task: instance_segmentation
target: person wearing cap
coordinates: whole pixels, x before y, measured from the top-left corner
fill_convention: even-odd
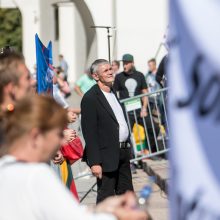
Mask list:
[[[112,195],[119,195],[124,193],[127,191],[133,191],[132,179],[130,167],[130,152],[129,133],[128,126],[125,119],[125,115],[121,106],[112,89],[112,84],[114,80],[113,71],[109,62],[103,59],[99,59],[94,61],[90,68],[92,76],[96,80],[97,84],[95,85],[83,96],[81,104],[81,126],[86,145],[85,144],[84,159],[92,170],[93,175],[97,177],[97,203]]]
[[[114,89],[117,93],[120,99],[130,98],[141,94],[146,94],[148,91],[146,81],[144,75],[140,72],[135,69],[134,63],[134,59],[133,55],[129,54],[124,54],[122,58],[124,71],[116,75],[113,87]],[[144,126],[143,119],[145,120],[146,125],[152,152],[156,152],[156,145],[154,135],[154,130],[156,135],[156,137],[159,133],[159,126],[156,122],[151,123],[151,120],[147,110],[148,100],[147,96],[142,97],[142,107],[140,110],[136,110],[138,124]],[[133,128],[135,121],[135,116],[133,112],[134,111],[128,112],[131,128]]]

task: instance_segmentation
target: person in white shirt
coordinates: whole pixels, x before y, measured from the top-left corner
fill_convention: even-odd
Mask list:
[[[79,205],[74,198],[61,182],[46,162],[53,158],[62,142],[63,130],[67,123],[67,114],[65,110],[50,97],[34,95],[36,96],[28,97],[22,99],[15,105],[10,104],[10,108],[0,113],[0,131],[1,135],[0,157],[0,219],[3,220],[67,220],[113,220],[118,219],[123,220],[127,219],[142,220],[146,219],[146,214],[141,211],[133,209],[135,205],[134,198],[131,194],[126,194],[120,197],[108,199],[95,208],[91,209]]]

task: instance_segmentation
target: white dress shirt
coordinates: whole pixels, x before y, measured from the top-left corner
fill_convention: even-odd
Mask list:
[[[119,142],[125,142],[127,140],[129,133],[127,122],[126,122],[122,108],[114,94],[115,93],[110,92],[106,92],[102,90],[101,90],[106,98],[113,111],[116,118],[119,124]]]

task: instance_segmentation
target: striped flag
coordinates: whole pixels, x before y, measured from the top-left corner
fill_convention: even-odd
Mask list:
[[[60,166],[60,172],[61,178],[63,182],[70,190],[76,199],[79,200],[78,195],[74,181],[72,172],[71,167],[71,165],[68,160],[65,160]]]

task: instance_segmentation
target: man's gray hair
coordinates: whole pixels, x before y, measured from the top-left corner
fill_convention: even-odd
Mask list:
[[[109,61],[108,61],[104,59],[98,59],[96,60],[92,63],[92,64],[90,68],[90,73],[92,74],[97,73],[98,69],[100,65],[109,64]]]

